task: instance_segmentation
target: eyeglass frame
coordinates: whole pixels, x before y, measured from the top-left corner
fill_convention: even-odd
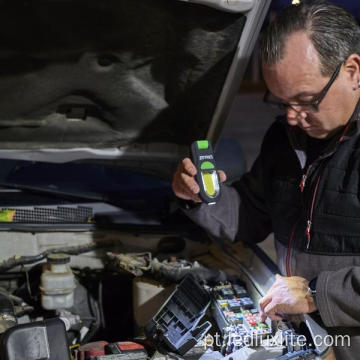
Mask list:
[[[316,100],[314,102],[302,103],[292,103],[278,102],[269,100],[269,97],[273,94],[268,90],[266,91],[263,98],[263,102],[269,105],[273,105],[277,106],[281,109],[284,110],[289,107],[293,110],[297,112],[301,112],[292,106],[300,107],[309,106],[313,112],[318,112],[320,103],[322,102],[328,92],[330,88],[337,78],[342,66],[344,62],[340,62],[337,66],[335,70],[330,79],[323,89],[315,96]]]

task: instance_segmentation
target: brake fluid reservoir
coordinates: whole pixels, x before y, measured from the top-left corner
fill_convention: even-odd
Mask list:
[[[49,254],[47,258],[48,260],[41,276],[41,283],[40,288],[42,296],[41,297],[42,307],[47,310],[55,310],[66,309],[72,307],[74,302],[74,290],[76,286],[74,275],[69,265],[70,260],[70,256],[66,254],[59,254]]]

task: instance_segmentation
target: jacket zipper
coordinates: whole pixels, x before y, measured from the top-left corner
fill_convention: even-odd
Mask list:
[[[315,200],[318,190],[319,184],[322,176],[322,172],[318,177],[314,191],[312,196],[310,210],[308,219],[306,224],[305,233],[307,240],[306,250],[309,250],[311,238],[311,230],[312,222]],[[301,218],[301,215],[296,221],[292,229],[289,241],[286,258],[286,270],[287,276],[291,276],[290,262],[290,258],[291,254],[293,240],[296,227]],[[306,183],[309,174],[312,167],[312,165],[310,165],[307,170],[305,174],[303,174],[300,183],[300,189],[301,193],[303,193]]]
[[[286,257],[286,270],[287,276],[291,276],[290,261],[291,249],[295,231],[295,229],[301,217],[299,217],[296,221],[292,228],[291,234],[290,235],[288,247]],[[303,175],[302,174],[301,180],[299,185],[301,193],[303,193],[309,173],[311,170],[312,166],[311,164]],[[310,232],[310,227],[309,230]]]
[[[307,238],[307,241],[306,250],[309,250],[311,238],[311,230],[313,215],[314,208],[316,196],[318,191],[319,184],[322,176],[322,172],[318,177],[317,180],[313,194],[311,202],[310,212],[309,213],[309,217],[307,221],[306,229],[305,230],[305,234]]]
[[[300,183],[300,189],[301,193],[303,193],[306,183],[306,181],[310,172],[310,171],[312,168],[312,163],[308,168],[307,170],[302,176]]]

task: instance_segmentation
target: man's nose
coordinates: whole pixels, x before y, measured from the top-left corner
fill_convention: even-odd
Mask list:
[[[298,125],[301,120],[305,118],[306,118],[306,113],[302,111],[297,111],[291,107],[289,106],[286,111],[287,121],[290,126],[294,126]]]

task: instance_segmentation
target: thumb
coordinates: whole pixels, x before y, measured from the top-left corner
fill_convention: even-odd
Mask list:
[[[220,183],[221,182],[225,182],[227,178],[227,177],[224,171],[220,170],[218,170],[218,175]]]

